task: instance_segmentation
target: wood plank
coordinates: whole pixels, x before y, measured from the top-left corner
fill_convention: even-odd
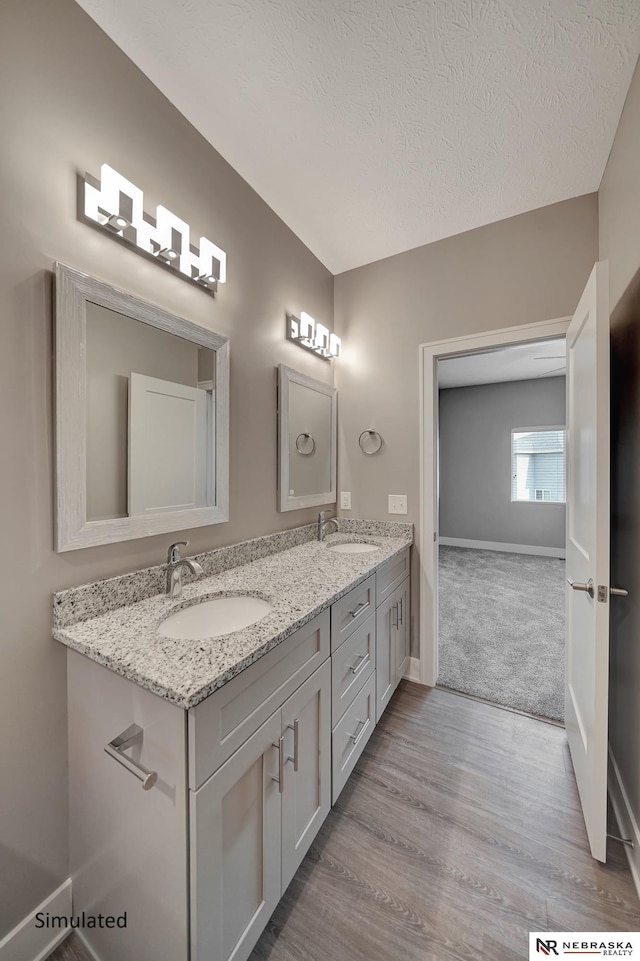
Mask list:
[[[49,961],[92,961],[82,943],[75,933],[71,933],[71,935],[63,941],[49,958]]]

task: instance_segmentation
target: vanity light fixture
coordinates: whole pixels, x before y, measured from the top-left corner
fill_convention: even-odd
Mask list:
[[[201,237],[197,248],[190,240],[191,230],[189,225],[163,206],[157,206],[154,218],[144,212],[143,191],[107,164],[102,164],[99,181],[89,177],[83,180],[83,205],[79,212],[79,219],[105,229],[109,235],[130,246],[138,252],[159,262],[182,278],[192,282],[212,295],[216,292],[218,283],[226,282],[226,252],[205,237]]]
[[[300,339],[304,344],[306,346],[312,346],[314,340],[315,328],[315,321],[309,314],[302,310],[300,321]]]
[[[287,339],[296,343],[301,347],[312,352],[329,362],[340,355],[341,341],[339,337],[322,324],[317,322],[307,313],[302,310],[300,318],[287,314]]]
[[[172,248],[163,248],[158,251],[156,256],[161,259],[170,262],[176,260],[179,256],[178,251]]]
[[[106,220],[105,225],[116,230],[116,231],[120,232],[131,226],[130,221],[120,215],[112,215]]]

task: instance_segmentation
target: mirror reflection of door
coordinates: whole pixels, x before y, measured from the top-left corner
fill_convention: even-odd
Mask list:
[[[215,505],[214,415],[215,351],[93,303],[87,303],[87,520],[101,520]]]
[[[208,464],[210,460],[209,427],[212,411],[212,393],[200,388],[181,385],[131,372],[129,387],[128,507],[130,516],[150,512],[203,507],[207,505]]]
[[[303,496],[322,493],[331,489],[331,457],[332,397],[297,383],[290,383],[289,392],[289,496]]]

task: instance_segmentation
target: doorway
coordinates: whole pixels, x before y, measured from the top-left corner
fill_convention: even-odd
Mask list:
[[[608,264],[596,262],[572,317],[424,345],[420,349],[420,456],[421,477],[420,574],[421,627],[420,632],[420,681],[433,688],[438,680],[438,547],[439,484],[438,467],[438,361],[446,357],[567,336],[567,439],[566,558],[567,562],[565,724],[568,744],[592,856],[606,862],[607,834],[607,714],[608,710],[609,600],[611,593],[625,595],[624,589],[610,586],[609,562],[610,518],[610,376]]]
[[[438,612],[439,686],[561,723],[564,717],[565,563],[565,483],[566,339],[554,338],[453,355],[437,360],[438,418]]]
[[[438,436],[439,414],[438,362],[447,358],[494,350],[509,346],[557,339],[566,336],[571,318],[562,318],[539,323],[514,327],[422,345],[420,349],[421,419],[420,431],[421,507],[420,548],[420,645],[419,680],[430,688],[436,685],[439,673],[438,642],[439,505]]]

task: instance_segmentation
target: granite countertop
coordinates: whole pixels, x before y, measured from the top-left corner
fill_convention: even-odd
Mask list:
[[[156,595],[65,626],[54,626],[53,635],[55,639],[184,709],[193,707],[262,656],[367,577],[380,565],[412,544],[412,534],[397,536],[348,534],[340,532],[326,536],[324,543],[313,540],[216,574],[193,580],[186,572],[182,599],[171,603],[162,595]],[[273,605],[270,613],[254,624],[237,632],[212,639],[198,640],[166,638],[158,632],[158,626],[167,616],[190,602],[235,594],[249,594],[266,599]],[[339,553],[328,550],[329,545],[345,541],[365,541],[378,545],[378,551],[359,554]]]

